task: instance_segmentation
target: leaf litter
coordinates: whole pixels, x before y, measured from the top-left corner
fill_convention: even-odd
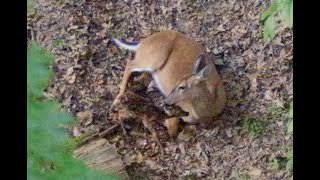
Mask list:
[[[270,5],[271,1],[202,1],[198,0],[192,1],[175,0],[171,1],[96,1],[82,0],[54,1],[34,0],[35,14],[28,17],[28,41],[38,41],[42,47],[55,55],[54,75],[49,86],[45,92],[46,96],[59,101],[67,112],[78,117],[78,123],[70,130],[74,137],[94,129],[101,133],[103,138],[116,147],[126,166],[127,171],[132,180],[143,177],[147,179],[180,178],[233,179],[238,177],[237,173],[242,172],[254,179],[292,179],[292,171],[281,170],[275,174],[270,165],[270,159],[282,153],[282,147],[292,148],[292,135],[286,133],[285,126],[287,115],[268,117],[268,108],[274,105],[283,109],[293,97],[292,74],[293,41],[292,29],[282,29],[268,45],[263,42],[263,30],[259,20],[261,13]],[[162,119],[165,113],[161,111],[161,97],[157,90],[150,90],[145,82],[137,84],[133,80],[129,89],[139,96],[144,97],[144,105],[133,100],[125,115],[124,127],[129,135],[124,135],[117,116],[109,108],[118,92],[126,61],[133,58],[133,53],[120,50],[111,43],[110,37],[124,38],[129,41],[135,41],[165,29],[175,29],[202,43],[214,60],[224,81],[229,101],[222,115],[208,127],[178,127],[178,137],[172,139],[168,135]],[[240,122],[246,117],[259,119],[267,116],[264,131],[252,141],[242,129]],[[139,118],[142,114],[147,114],[146,118],[157,135],[165,153],[160,155],[160,149],[152,134]],[[146,111],[135,113],[141,106],[150,108]]]

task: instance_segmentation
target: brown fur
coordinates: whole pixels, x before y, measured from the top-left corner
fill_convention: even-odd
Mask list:
[[[224,90],[223,83],[213,63],[200,45],[195,41],[178,32],[169,30],[156,33],[144,39],[142,39],[136,53],[134,60],[128,61],[125,70],[119,93],[114,101],[113,105],[117,104],[119,98],[123,95],[126,90],[128,81],[131,75],[134,70],[146,70],[158,78],[158,84],[161,85],[163,94],[167,97],[166,101],[170,104],[174,104],[181,107],[185,111],[190,113],[187,117],[182,117],[183,120],[190,123],[200,122],[209,122],[223,110],[226,102],[226,94]],[[181,86],[186,86],[186,90],[183,94],[177,90]]]

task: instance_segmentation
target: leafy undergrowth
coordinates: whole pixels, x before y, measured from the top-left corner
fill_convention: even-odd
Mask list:
[[[267,42],[271,40],[275,37],[276,33],[279,32],[278,28],[282,25],[285,27],[292,28],[293,24],[293,0],[277,0],[272,3],[268,9],[263,12],[260,19],[263,25],[263,38],[265,42]]]
[[[31,0],[27,0],[27,14],[29,14],[33,12],[33,9],[32,6],[33,8]]]
[[[250,118],[245,118],[244,120],[243,127],[246,132],[246,134],[247,132],[250,139],[251,140],[252,140],[258,137],[262,132],[264,128],[263,129],[264,125],[264,124],[263,120],[261,120]]]
[[[293,101],[291,101],[289,107],[288,118],[289,118],[287,126],[287,132],[289,133],[293,132]]]
[[[41,51],[38,45],[34,44],[28,49],[27,56],[27,68],[28,72],[27,81],[27,126],[28,130],[27,135],[28,144],[27,153],[28,160],[27,161],[28,179],[99,179],[116,179],[116,176],[109,176],[91,169],[88,169],[83,162],[75,160],[71,155],[64,147],[68,140],[68,136],[62,128],[74,120],[66,113],[61,111],[58,102],[43,100],[42,92],[46,86],[52,73],[49,67],[52,62],[52,56]]]
[[[273,105],[268,109],[266,114],[263,116],[257,117],[253,117],[249,115],[243,115],[242,120],[242,128],[247,135],[250,140],[256,139],[258,137],[264,133],[269,128],[267,128],[272,122],[270,121],[275,121],[283,119],[287,119],[286,123],[286,130],[288,134],[292,133],[293,129],[293,101],[291,100],[287,108],[280,108],[275,105]]]
[[[277,157],[271,160],[273,161],[270,162],[272,170],[276,172],[277,172],[282,169],[286,169],[287,170],[292,171],[293,167],[293,149],[292,149],[287,152],[287,156],[285,157]]]

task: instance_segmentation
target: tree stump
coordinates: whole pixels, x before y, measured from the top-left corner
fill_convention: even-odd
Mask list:
[[[117,150],[115,146],[108,143],[106,139],[100,139],[91,142],[75,150],[74,153],[75,158],[82,160],[86,163],[85,164],[92,168],[103,171],[104,172],[114,174],[125,180],[130,178],[129,177],[125,169],[125,166],[123,162],[117,152]]]

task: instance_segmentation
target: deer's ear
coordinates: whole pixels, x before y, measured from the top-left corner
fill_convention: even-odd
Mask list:
[[[206,64],[205,58],[204,54],[201,54],[197,59],[195,62],[193,70],[193,74],[198,74],[205,68]]]
[[[203,79],[207,77],[208,77],[208,75],[210,71],[210,67],[209,66],[211,65],[208,65],[206,66],[196,74],[196,78],[199,79]]]

